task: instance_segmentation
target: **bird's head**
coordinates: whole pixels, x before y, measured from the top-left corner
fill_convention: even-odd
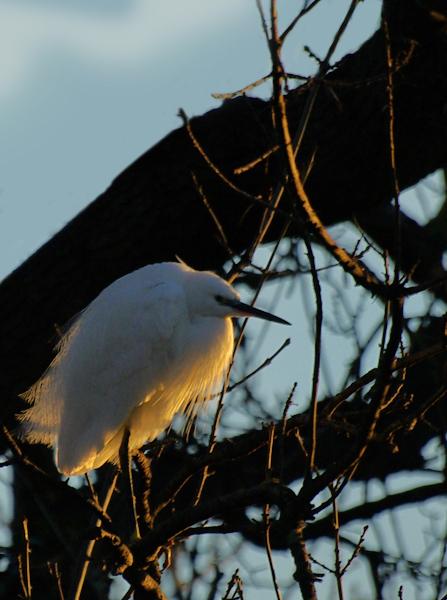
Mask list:
[[[190,279],[188,283],[191,287],[187,291],[190,306],[199,314],[203,316],[230,317],[257,317],[262,319],[284,324],[290,325],[290,323],[279,317],[251,306],[240,301],[240,294],[227,282],[213,273],[209,272],[201,272],[195,271],[195,277]]]

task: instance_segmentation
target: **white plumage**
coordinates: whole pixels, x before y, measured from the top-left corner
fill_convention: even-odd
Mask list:
[[[221,384],[229,366],[233,350],[232,316],[255,316],[284,323],[282,319],[241,303],[237,292],[226,282],[213,273],[196,271],[181,263],[161,263],[144,267],[117,280],[102,291],[75,320],[56,348],[57,354],[45,373],[22,397],[32,405],[18,417],[23,421],[24,436],[31,442],[40,442],[54,447],[56,464],[60,472],[66,475],[80,474],[100,466],[107,461],[116,462],[124,431],[129,428],[129,451],[153,439],[169,425],[176,413],[183,412],[192,417],[202,402],[206,401]]]

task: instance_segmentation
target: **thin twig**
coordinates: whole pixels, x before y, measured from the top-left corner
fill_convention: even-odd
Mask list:
[[[354,548],[353,552],[343,568],[341,573],[342,577],[347,571],[355,559],[360,553],[363,544],[365,540],[368,529],[368,524],[362,528],[363,529],[358,541]]]
[[[77,580],[76,586],[71,600],[78,600],[80,599],[86,576],[91,562],[91,559],[96,542],[96,538],[89,541],[85,553],[85,559],[82,566],[80,574]],[[102,506],[103,511],[106,512],[114,492],[118,476],[118,472],[116,472],[113,477]],[[100,517],[96,522],[96,528],[100,528],[102,524],[102,520]]]
[[[243,584],[242,580],[239,575],[239,569],[236,569],[228,583],[227,588],[222,600],[243,600]]]
[[[261,85],[270,79],[271,73],[266,75],[247,85],[242,88],[237,90],[233,92],[222,93],[216,92],[212,93],[211,96],[216,99],[223,100],[229,100],[244,94]]]
[[[270,522],[269,505],[265,504],[263,511],[263,516],[265,531],[265,548],[269,565],[270,572],[272,580],[273,586],[277,600],[282,600],[282,596],[279,587],[275,569],[273,560],[271,544],[270,539]]]
[[[311,272],[316,304],[314,357],[312,381],[311,404],[311,440],[306,477],[311,477],[315,467],[315,459],[317,444],[318,397],[319,376],[321,360],[322,331],[323,321],[323,306],[321,288],[319,280],[312,246],[308,238],[307,233],[304,236]]]
[[[130,600],[131,597],[134,592],[134,588],[135,589],[133,585],[131,585],[125,593],[121,600]]]
[[[58,600],[64,600],[64,595],[62,587],[61,574],[59,570],[58,562],[50,563],[50,561],[47,565],[49,572],[54,579],[56,584],[56,588]]]
[[[267,502],[263,508],[263,515],[265,539],[265,548],[266,552],[273,585],[277,600],[282,600],[282,598],[278,584],[273,559],[270,538],[270,506]],[[266,480],[268,481],[272,479],[273,450],[275,435],[275,425],[271,424],[269,428],[269,434],[267,455],[266,464]]]
[[[297,386],[297,382],[294,382],[285,404],[281,419],[280,434],[279,457],[279,480],[282,484],[283,480],[283,475],[285,455],[285,441],[287,421],[287,417]]]
[[[344,600],[342,576],[343,578],[343,572],[341,563],[340,546],[340,527],[338,509],[336,498],[334,491],[333,485],[329,483],[328,487],[331,495],[332,504],[333,526],[335,540],[334,541],[334,551],[335,555],[334,564],[334,570],[339,600]]]
[[[20,583],[25,600],[31,600],[32,596],[31,576],[30,565],[30,556],[31,552],[27,518],[23,516],[22,523],[23,553],[18,555],[18,572]]]
[[[132,458],[129,444],[130,436],[130,431],[128,427],[125,427],[119,450],[119,457],[123,481],[126,483],[129,491],[130,501],[134,524],[134,531],[137,539],[141,538],[136,498],[134,490],[132,467]]]
[[[222,525],[203,525],[201,526],[195,526],[184,529],[178,537],[177,539],[186,539],[194,535],[225,534],[238,532],[239,530],[236,526]]]
[[[233,173],[236,175],[239,175],[252,169],[258,164],[264,161],[274,153],[278,151],[280,147],[279,145],[275,145],[270,148],[254,159],[247,163],[233,169]]]
[[[31,579],[30,558],[31,553],[29,533],[28,526],[28,519],[25,517],[22,522],[23,533],[23,537],[25,542],[25,571],[26,587],[29,599],[31,599],[32,593]]]
[[[179,109],[179,115],[183,122],[189,136],[194,146],[210,168],[229,188],[251,201],[263,200],[261,196],[254,196],[236,186],[217,166],[210,158],[201,145],[192,130],[190,120],[183,109]]]
[[[400,189],[397,173],[395,133],[394,89],[393,74],[394,76],[394,60],[392,54],[390,33],[388,21],[386,17],[386,7],[383,6],[381,24],[384,33],[386,52],[386,61],[387,83],[386,87],[388,115],[389,150],[390,156],[389,156],[393,182],[393,198],[395,210],[395,242],[394,265],[394,284],[397,285],[399,281],[399,275],[401,262],[402,242],[400,205],[399,201]]]
[[[283,42],[289,34],[295,27],[298,22],[301,18],[315,7],[321,0],[314,0],[301,9],[299,13],[294,18],[286,28],[280,36],[281,42]]]
[[[244,383],[262,370],[270,365],[274,360],[285,348],[289,346],[291,341],[288,337],[275,352],[270,356],[264,360],[262,364],[261,364],[252,371],[236,382],[228,387],[226,391],[230,392]]]
[[[207,198],[202,186],[199,183],[195,174],[196,173],[192,173],[192,179],[201,199],[217,229],[222,247],[224,248],[229,256],[233,256],[235,254],[230,247],[228,241],[227,237],[221,224],[215,212],[212,208]]]

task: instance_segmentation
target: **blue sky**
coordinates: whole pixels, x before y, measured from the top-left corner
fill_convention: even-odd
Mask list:
[[[0,221],[0,279],[6,275],[99,194],[123,168],[172,129],[180,125],[177,113],[180,106],[190,115],[200,114],[220,103],[210,97],[212,92],[236,90],[268,72],[268,55],[254,0],[215,0],[208,2],[197,0],[134,0],[123,3],[116,0],[0,0]],[[322,5],[324,18],[317,11],[306,20],[285,49],[289,67],[296,72],[311,73],[315,67],[302,50],[306,42],[318,53],[324,51],[347,3],[339,0],[326,0]],[[357,16],[341,45],[339,55],[354,48],[376,28],[379,0],[369,0],[360,4]],[[297,2],[279,2],[280,14],[285,23],[293,16]],[[266,97],[270,91],[266,86],[258,92]]]

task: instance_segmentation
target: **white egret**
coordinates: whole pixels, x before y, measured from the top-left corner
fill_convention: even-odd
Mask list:
[[[285,324],[290,324],[280,318],[240,302],[239,293],[214,273],[197,271],[182,263],[160,263],[143,267],[115,281],[101,292],[77,317],[56,347],[57,354],[45,373],[22,397],[32,405],[18,417],[23,423],[24,437],[31,442],[39,442],[55,447],[55,459],[58,470],[65,475],[81,474],[100,466],[107,461],[116,462],[124,432],[129,431],[128,447],[130,452],[153,439],[169,425],[176,413],[183,412],[191,419],[199,406],[211,396],[222,382],[230,363],[234,341],[231,317],[253,316]]]

